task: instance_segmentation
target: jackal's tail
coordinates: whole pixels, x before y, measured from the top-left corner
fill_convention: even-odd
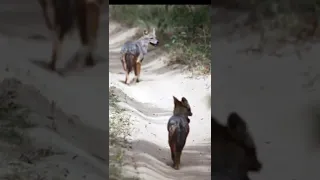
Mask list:
[[[42,9],[43,15],[44,16],[46,25],[48,29],[53,30],[56,28],[58,28],[60,32],[66,33],[70,31],[72,28],[75,22],[76,18],[76,11],[75,4],[73,4],[73,1],[65,0],[57,0],[53,1],[45,0],[38,0],[39,3]]]
[[[135,56],[134,55],[130,53],[126,53],[125,55],[126,67],[129,74],[132,70],[133,68],[134,64],[135,66],[134,58],[135,60]]]
[[[184,147],[186,141],[187,135],[185,128],[178,125],[171,125],[168,130],[169,132],[169,141],[174,145],[176,153],[177,152],[182,152],[182,150]]]
[[[182,152],[183,149],[185,145],[188,133],[187,130],[188,132],[188,128],[185,126],[181,124],[179,124],[179,131],[177,133],[177,152]],[[187,126],[189,126],[188,124]]]

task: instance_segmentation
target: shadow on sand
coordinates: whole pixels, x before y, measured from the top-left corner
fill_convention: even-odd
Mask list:
[[[86,66],[84,62],[81,62],[76,59],[74,54],[65,64],[63,68],[57,68],[56,72],[62,77],[65,77],[71,74],[73,75],[77,74],[78,75],[85,71],[89,69],[91,69],[100,64],[104,64],[104,63],[108,62],[108,59],[104,58],[103,57],[98,55],[94,55],[94,59],[95,63],[93,66]],[[40,68],[50,72],[54,73],[49,67],[48,63],[50,63],[46,60],[42,59],[29,59],[30,62]]]
[[[163,148],[154,143],[142,140],[137,141],[133,141],[133,149],[135,156],[135,160],[136,164],[140,164],[144,167],[148,167],[167,177],[168,170],[173,171],[179,174],[179,178],[188,177],[197,177],[201,179],[201,177],[206,178],[210,176],[211,160],[211,145],[209,144],[202,145],[196,146],[188,146],[188,141],[183,151],[181,159],[181,167],[179,171],[174,170],[171,166],[172,166],[172,162],[170,154],[169,146],[168,144],[168,148]],[[204,172],[200,172],[196,168],[200,166],[204,167],[202,166],[208,167],[208,171]],[[164,136],[168,136],[165,133]]]

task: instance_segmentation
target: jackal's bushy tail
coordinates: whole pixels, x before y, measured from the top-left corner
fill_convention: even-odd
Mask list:
[[[42,8],[47,26],[49,29],[53,30],[53,28],[57,28],[61,29],[58,31],[65,33],[69,32],[71,30],[75,23],[76,19],[76,13],[77,9],[75,7],[74,1],[68,0],[55,0],[51,1],[47,0],[38,0]],[[49,7],[53,8],[54,14],[53,13],[54,19],[50,19],[49,16]]]
[[[172,125],[170,126],[169,127],[169,136],[172,137],[173,137],[174,134],[175,136],[177,126],[176,125]]]
[[[184,147],[186,141],[187,135],[187,133],[184,127],[182,127],[182,125],[175,124],[170,126],[169,127],[169,134],[170,138],[175,145],[175,151],[178,152],[182,152],[182,150]]]
[[[126,66],[128,67],[126,67],[128,72],[131,72],[134,64],[134,58],[135,58],[133,54],[129,53],[126,53],[125,56]]]
[[[178,129],[177,136],[177,150],[178,152],[182,152],[183,149],[185,145],[187,137],[187,130],[185,126],[184,128],[182,124],[180,124]]]

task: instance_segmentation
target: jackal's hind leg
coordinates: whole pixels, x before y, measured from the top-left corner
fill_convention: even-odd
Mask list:
[[[135,63],[134,66],[135,82],[139,82],[138,77],[138,64],[140,63]]]
[[[174,169],[179,170],[180,166],[180,159],[181,153],[179,152],[175,152],[174,163]]]
[[[171,147],[171,146],[175,146],[172,144],[170,144],[170,148],[171,154],[172,163],[173,161],[172,167],[175,168],[176,164],[176,157],[174,149],[174,147]]]
[[[49,68],[53,71],[57,70],[56,69],[56,63],[60,55],[61,51],[61,49],[65,34],[65,32],[59,31],[61,32],[53,31],[52,30],[53,38],[52,51],[51,60],[49,64]]]
[[[172,126],[169,129],[168,141],[170,148],[171,154],[171,158],[173,162],[173,163],[172,167],[175,168],[177,163],[176,164],[177,160],[176,149],[176,144],[175,140],[176,140],[174,137],[175,128],[176,127]]]
[[[176,152],[176,160],[177,158],[176,163],[176,169],[179,170],[180,168],[180,161],[182,152]]]
[[[93,52],[96,48],[97,40],[97,34],[99,26],[100,12],[100,8],[98,4],[90,2],[89,1],[86,5],[87,9],[86,7],[87,12],[86,23],[87,28],[88,40],[89,40],[88,45],[89,50],[86,59],[85,64],[88,66],[94,66],[95,64],[95,62],[93,58]]]
[[[171,158],[173,162],[173,167],[175,164],[175,160],[174,162],[175,158],[174,152],[171,151]]]
[[[136,78],[136,82],[140,82],[140,78],[141,68],[141,62],[138,63],[138,61],[136,65],[137,70],[135,71],[137,71]]]
[[[169,141],[168,142],[170,147],[171,157],[171,158],[174,164],[175,157],[174,159],[175,156],[174,153],[174,146],[173,148],[174,144],[170,141],[172,141],[170,137],[170,133],[169,136]]]
[[[128,83],[129,75],[128,71],[125,71],[125,84],[130,84]]]
[[[90,66],[96,65],[95,64],[93,57],[93,53],[96,47],[96,41],[98,28],[99,24],[100,8],[96,3],[90,2],[85,2],[80,1],[76,3],[78,3],[77,14],[78,15],[77,20],[77,24],[82,47],[78,49],[76,53],[75,60],[76,64],[78,62],[84,62],[81,60],[85,60],[85,65]]]
[[[93,57],[92,52],[89,52],[87,55],[85,62],[85,65],[88,66],[94,66],[95,64]]]

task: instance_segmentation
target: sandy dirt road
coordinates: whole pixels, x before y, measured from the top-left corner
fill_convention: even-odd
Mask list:
[[[153,50],[145,58],[143,62],[141,78],[141,82],[128,86],[123,83],[124,79],[124,73],[120,61],[120,48],[123,43],[133,37],[136,33],[137,29],[127,29],[114,22],[109,22],[109,86],[113,86],[121,90],[126,98],[120,105],[127,110],[127,113],[131,115],[134,131],[132,137],[132,149],[128,154],[130,157],[125,171],[142,179],[150,180],[157,179],[172,179],[176,180],[183,179],[200,179],[207,180],[211,179],[210,174],[211,155],[210,138],[211,134],[210,127],[210,110],[207,106],[206,96],[211,92],[211,81],[210,76],[197,78],[189,78],[187,74],[180,72],[179,69],[171,70],[162,62],[168,58],[159,50]],[[179,98],[186,97],[190,103],[193,114],[190,125],[190,133],[186,143],[185,149],[182,154],[181,169],[177,171],[170,167],[171,161],[166,124],[173,111],[173,95]]]

